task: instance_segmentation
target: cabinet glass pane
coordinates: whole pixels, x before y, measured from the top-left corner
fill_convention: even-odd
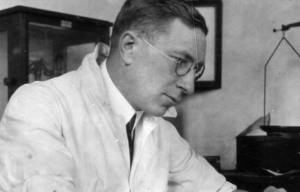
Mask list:
[[[92,52],[97,42],[99,42],[99,35],[95,33],[91,32],[76,30],[71,28],[61,27],[45,24],[30,22],[29,25],[29,70],[28,68],[29,74],[28,78],[30,82],[38,80],[47,80],[78,68],[86,54]]]
[[[0,32],[0,118],[2,117],[3,113],[4,110],[8,100],[8,88],[3,83],[3,79],[7,77],[8,75],[8,69],[7,71],[8,63],[8,51],[7,53],[8,39],[7,34],[8,34],[5,30],[4,32]]]

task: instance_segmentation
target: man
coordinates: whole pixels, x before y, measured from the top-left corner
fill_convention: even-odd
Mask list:
[[[153,192],[176,191],[233,191],[235,186],[227,182],[224,177],[215,171],[202,157],[198,156],[178,134],[171,124],[163,120],[160,116],[174,116],[176,112],[173,107],[185,96],[194,93],[194,80],[203,74],[207,29],[203,17],[194,9],[177,0],[126,0],[116,20],[113,31],[111,49],[107,60],[99,62],[108,50],[104,45],[98,45],[93,53],[87,56],[78,70],[45,82],[37,82],[21,87],[11,98],[0,125],[0,191],[19,191],[68,192],[129,191],[136,192],[149,191]]]

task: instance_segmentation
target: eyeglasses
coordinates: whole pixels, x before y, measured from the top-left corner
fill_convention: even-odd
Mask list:
[[[161,51],[155,47],[142,37],[140,37],[147,45],[153,48],[161,54],[176,64],[176,66],[175,71],[178,76],[183,76],[189,72],[191,70],[195,70],[195,81],[198,81],[203,74],[205,69],[205,66],[202,64],[200,64],[193,66],[193,63],[190,61],[184,59],[176,58],[172,58]]]

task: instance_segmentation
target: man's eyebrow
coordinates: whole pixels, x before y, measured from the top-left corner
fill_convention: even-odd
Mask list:
[[[185,50],[174,50],[173,53],[184,56],[186,58],[184,59],[188,59],[191,60],[194,64],[194,60],[195,61],[189,53]],[[196,65],[205,65],[205,62],[203,61],[199,61],[201,62],[197,62]]]

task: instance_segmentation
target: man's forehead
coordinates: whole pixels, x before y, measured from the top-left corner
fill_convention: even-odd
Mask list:
[[[190,59],[194,60],[198,57],[203,57],[203,54],[205,54],[206,44],[206,37],[199,27],[194,29],[187,26],[183,23],[178,22],[174,22],[170,27],[170,32],[166,34],[161,34],[157,39],[156,44],[160,47],[170,52],[175,54],[179,54],[187,58],[192,58]]]
[[[163,42],[163,43],[167,43],[168,42],[174,44],[172,45],[178,44],[183,45],[187,45],[191,44],[194,46],[199,43],[203,43],[203,39],[205,42],[205,35],[201,29],[199,28],[194,28],[187,25],[179,19],[174,19],[168,26],[168,31],[167,33],[163,33],[157,34],[157,40]]]

